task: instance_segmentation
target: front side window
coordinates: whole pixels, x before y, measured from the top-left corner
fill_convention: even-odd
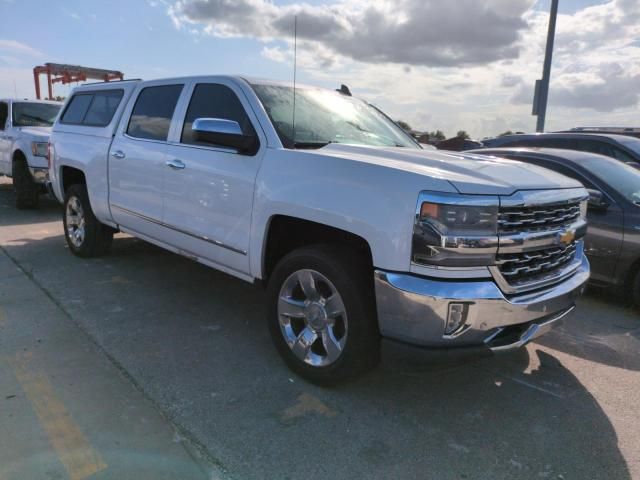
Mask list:
[[[576,149],[582,151],[599,154],[610,157],[614,157],[613,148],[608,144],[604,142],[591,140],[579,140],[577,143]]]
[[[583,160],[580,164],[604,183],[608,185],[629,201],[636,204],[640,204],[640,170],[637,169],[616,160],[595,157],[591,157]]]
[[[583,184],[587,188],[596,189],[592,182],[576,171],[571,168],[556,162],[537,159],[526,159],[525,161],[551,170],[561,174],[578,181]]]
[[[319,148],[329,143],[340,143],[361,145],[401,147],[420,149],[410,136],[376,108],[361,100],[330,90],[310,88],[296,88],[295,93],[295,123],[294,118],[294,91],[292,87],[267,84],[253,84],[253,88],[264,107],[285,148]]]
[[[12,122],[14,127],[51,127],[60,111],[61,105],[43,103],[27,102],[16,102],[12,104]]]
[[[246,112],[235,93],[227,86],[219,84],[198,84],[195,88],[186,114],[180,142],[190,144],[200,144],[194,139],[192,128],[193,121],[199,118],[216,118],[237,121],[244,135],[255,135],[255,132]]]
[[[137,99],[132,112],[127,129],[127,134],[137,138],[163,141],[167,140],[173,114],[183,87],[183,85],[167,85],[148,87],[142,89]]]
[[[626,136],[621,138],[617,141],[630,150],[634,154],[638,157],[633,161],[640,161],[640,139],[638,138]]]
[[[5,102],[0,102],[0,130],[5,130],[6,123],[8,115],[8,104]]]

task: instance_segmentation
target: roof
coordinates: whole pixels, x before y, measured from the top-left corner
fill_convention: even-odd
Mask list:
[[[523,147],[497,147],[493,148],[489,147],[487,148],[470,150],[462,153],[469,153],[487,155],[493,155],[495,151],[498,154],[525,154],[530,157],[565,160],[574,163],[580,163],[586,160],[597,160],[620,163],[620,161],[610,157],[594,153],[574,150],[551,148]]]
[[[64,102],[49,100],[28,99],[24,98],[0,98],[0,101],[5,102],[18,103],[16,102],[25,103],[23,102],[32,103],[38,103],[47,104],[62,105],[63,103]]]
[[[495,142],[514,140],[522,140],[533,139],[542,137],[551,138],[590,138],[605,137],[617,141],[624,141],[628,140],[629,136],[624,135],[601,132],[586,133],[586,132],[556,132],[552,133],[519,134],[507,135],[499,137],[495,137],[483,140],[483,142],[488,142],[497,141]]]

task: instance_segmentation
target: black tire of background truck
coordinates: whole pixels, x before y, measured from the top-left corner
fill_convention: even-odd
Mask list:
[[[26,159],[20,155],[13,161],[12,178],[15,195],[15,204],[17,209],[33,209],[37,208],[39,202],[40,186],[34,182],[28,167]]]
[[[632,282],[630,286],[630,299],[632,304],[636,309],[640,310],[640,270],[636,272]]]
[[[77,184],[69,187],[65,193],[65,198],[63,212],[63,225],[65,234],[65,238],[71,252],[80,257],[88,258],[101,256],[109,252],[112,244],[114,231],[112,228],[99,222],[93,213],[89,199],[87,190],[85,185]],[[84,238],[79,246],[74,245],[67,227],[67,220],[68,204],[73,198],[77,198],[82,208],[84,217]]]
[[[339,245],[324,244],[305,247],[295,250],[279,261],[269,279],[267,287],[268,321],[270,333],[278,351],[288,366],[300,376],[313,383],[324,385],[340,383],[353,378],[371,369],[378,363],[380,356],[380,337],[377,321],[372,267],[354,250]],[[300,269],[311,269],[317,271],[333,283],[342,298],[348,319],[348,333],[343,351],[335,362],[327,366],[311,366],[295,356],[281,332],[278,311],[278,302],[282,286],[289,276]]]

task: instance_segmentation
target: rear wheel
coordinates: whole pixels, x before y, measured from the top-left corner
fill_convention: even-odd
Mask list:
[[[17,209],[32,209],[37,208],[39,200],[40,186],[34,182],[28,167],[27,161],[21,155],[13,161],[12,177],[15,194],[15,204]]]
[[[291,369],[309,381],[321,384],[336,383],[356,376],[373,367],[379,359],[379,335],[375,313],[371,271],[355,252],[334,245],[320,245],[298,249],[284,257],[277,265],[268,282],[269,327],[274,342],[280,354]]]
[[[63,213],[63,220],[66,240],[70,249],[75,255],[86,258],[100,256],[108,252],[111,246],[113,238],[113,229],[99,222],[94,215],[90,204],[86,186],[77,184],[70,187],[66,192]]]

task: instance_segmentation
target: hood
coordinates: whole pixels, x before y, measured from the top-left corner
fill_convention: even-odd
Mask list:
[[[48,141],[53,127],[19,127],[20,132],[24,136],[30,136],[34,140]]]
[[[406,148],[385,148],[339,144],[330,144],[320,149],[308,151],[311,153],[321,154],[369,163],[448,181],[457,190],[463,194],[509,195],[519,190],[534,190],[583,187],[575,180],[541,167],[507,159],[454,152],[410,149]]]

